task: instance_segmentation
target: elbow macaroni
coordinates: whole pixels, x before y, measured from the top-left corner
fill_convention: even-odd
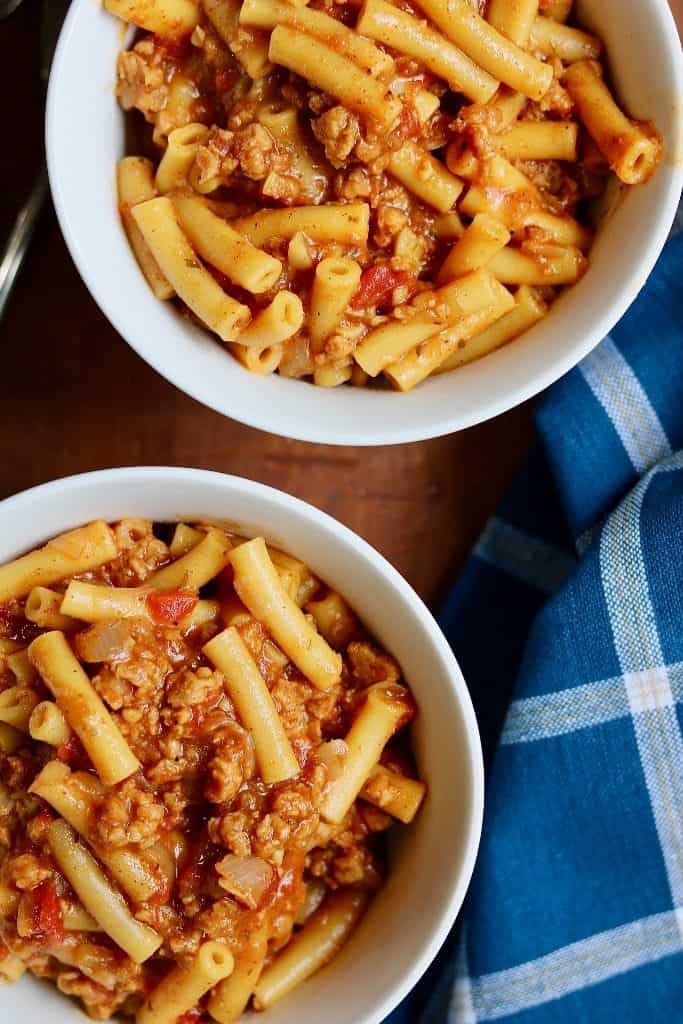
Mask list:
[[[138,0],[104,0],[104,6],[112,14],[141,28],[164,37],[179,37],[187,34],[193,30],[199,19],[199,3],[194,0]]]
[[[194,958],[188,966],[177,966],[158,984],[144,1005],[136,1014],[136,1024],[175,1024],[178,1018],[192,1008],[204,994],[232,973],[234,966],[234,959],[229,949],[225,944],[215,941],[208,941],[201,944]]]
[[[544,289],[543,316],[554,294],[580,280],[594,236],[590,200],[609,187],[608,169],[590,154],[594,143],[624,185],[646,182],[662,160],[663,142],[652,123],[633,121],[619,106],[604,78],[603,41],[574,22],[572,0],[417,0],[410,6],[391,0],[200,0],[107,0],[108,9],[150,33],[119,58],[119,96],[125,109],[138,108],[151,124],[159,161],[126,156],[118,170],[121,217],[138,262],[156,296],[186,307],[215,334],[242,366],[261,377],[276,372],[327,388],[372,386],[379,379],[406,391],[432,374],[490,353],[499,345],[485,343],[524,319],[508,309],[505,329],[476,315],[459,325],[426,322],[419,310],[420,294],[487,265],[504,285]],[[147,68],[163,67],[164,83],[145,77]],[[582,127],[592,136],[590,145],[581,144]]]
[[[113,941],[136,963],[142,963],[158,949],[162,940],[154,931],[134,918],[121,895],[109,882],[90,853],[78,842],[75,832],[65,821],[58,819],[49,828],[48,837],[51,850],[57,864],[86,909]]]
[[[223,290],[200,262],[187,237],[180,228],[172,202],[166,197],[158,197],[136,205],[132,210],[132,216],[147,245],[175,292],[197,316],[225,342],[233,340],[250,320],[250,309],[234,299]]]
[[[256,1009],[268,1009],[323,966],[340,950],[365,910],[367,899],[363,893],[341,891],[328,897],[312,916],[285,950],[262,974],[254,989]]]
[[[355,260],[329,257],[320,262],[316,267],[311,295],[310,326],[311,341],[314,351],[320,351],[324,342],[336,329],[358,287],[361,276],[361,267]]]
[[[231,554],[230,559],[235,575],[235,591],[253,616],[266,626],[277,642],[297,666],[318,689],[328,689],[339,681],[342,665],[341,657],[332,650],[322,636],[317,633],[284,588],[261,537],[237,547]]]
[[[400,110],[399,102],[387,95],[387,89],[371,75],[360,68],[349,58],[312,36],[304,35],[287,26],[280,24],[273,30],[270,40],[269,57],[271,61],[298,74],[320,89],[333,95],[349,108],[383,127],[389,127],[398,117]]]
[[[117,182],[119,209],[123,226],[138,263],[150,287],[157,298],[163,301],[173,298],[174,289],[163,273],[145,240],[132,214],[132,209],[137,204],[153,198],[157,195],[152,162],[139,157],[126,157],[117,164]]]
[[[265,929],[261,928],[256,931],[247,947],[236,959],[233,972],[229,977],[219,982],[209,999],[207,1007],[211,1018],[221,1024],[232,1024],[239,1021],[252,995],[264,964],[267,948]]]
[[[8,640],[0,644],[13,683],[0,692],[0,752],[34,768],[29,779],[9,773],[2,786],[7,800],[22,795],[21,810],[7,844],[0,844],[0,932],[11,939],[0,960],[0,976],[11,981],[38,962],[40,973],[58,981],[66,965],[88,1013],[100,1020],[130,1009],[139,1024],[169,1024],[207,1012],[219,1024],[236,1024],[245,1010],[267,1008],[329,961],[347,940],[382,878],[384,854],[373,833],[416,817],[427,787],[411,774],[409,744],[397,737],[416,712],[396,662],[376,645],[340,593],[324,585],[303,561],[258,537],[250,540],[211,522],[179,523],[171,530],[135,517],[110,526],[100,521],[62,536],[0,569],[12,597],[18,635],[37,635],[30,645]],[[485,305],[501,286],[483,269],[448,284],[436,297],[454,318]],[[358,267],[329,256],[336,273],[320,301],[326,332],[343,330],[348,318],[334,294],[340,278],[347,294],[358,285]],[[372,831],[353,831],[343,849],[360,865],[352,884],[343,882],[334,861],[339,824],[355,803],[358,821],[372,818]],[[106,971],[107,986],[89,983],[98,971]],[[36,880],[30,890],[22,886],[27,869]],[[176,947],[172,935],[192,937]]]
[[[486,16],[490,24],[519,47],[527,47],[532,26],[539,9],[539,0],[490,0]]]
[[[33,739],[58,747],[68,742],[72,736],[72,732],[63,714],[55,702],[43,701],[36,705],[31,714],[29,721],[29,733]]]
[[[0,567],[0,602],[6,602],[12,599],[26,596],[35,586],[53,584],[73,575],[97,568],[115,557],[116,547],[111,529],[103,522],[99,521],[61,535],[48,542],[45,546]]]
[[[79,835],[85,839],[112,876],[130,898],[137,902],[142,903],[156,895],[158,887],[158,877],[151,863],[139,852],[131,848],[112,848],[93,839],[93,815],[97,801],[105,792],[93,778],[72,772],[60,761],[49,761],[34,781],[30,790],[49,804]]]
[[[329,822],[340,823],[356,798],[392,735],[412,714],[407,692],[401,688],[377,684],[369,689],[365,703],[345,738],[346,752],[339,773],[328,785],[322,808],[323,817]]]
[[[476,13],[467,0],[419,0],[419,5],[454,43],[459,46],[473,60],[496,79],[534,100],[540,100],[548,90],[553,77],[552,68],[534,57],[497,30],[491,20],[487,21]],[[482,98],[490,99],[490,95]]]
[[[274,286],[282,272],[282,264],[267,253],[253,246],[247,239],[211,210],[201,198],[177,195],[173,197],[173,202],[181,224],[189,239],[203,259],[222,272],[234,283],[255,294],[266,292]]]
[[[52,693],[70,725],[85,747],[103,782],[111,784],[121,781],[139,769],[138,761],[68,644],[63,633],[53,630],[40,636],[29,646],[29,656],[34,666]]]
[[[277,783],[299,774],[299,766],[266,683],[235,627],[230,627],[213,639],[204,648],[204,653],[224,675],[227,688],[241,718],[252,733],[257,758],[263,780],[267,783]]]
[[[641,124],[631,120],[620,110],[602,77],[599,65],[589,60],[581,60],[569,67],[564,77],[564,83],[573,100],[588,131],[604,156],[620,179],[627,185],[639,184],[648,180],[654,172],[662,156],[662,142],[653,126],[648,123]]]
[[[261,352],[279,345],[297,333],[303,321],[304,315],[301,300],[293,292],[281,291],[275,297],[254,319],[247,329],[240,336],[239,346],[257,349]]]
[[[493,96],[499,84],[495,78],[476,64],[461,50],[428,25],[384,0],[366,0],[358,25],[359,31],[421,63],[436,75],[446,81],[454,91],[463,93],[474,102],[485,102]]]
[[[24,609],[27,620],[34,622],[38,626],[45,629],[56,629],[66,632],[70,632],[80,627],[78,621],[61,613],[61,606],[64,595],[45,587],[39,586],[33,588],[28,595]]]

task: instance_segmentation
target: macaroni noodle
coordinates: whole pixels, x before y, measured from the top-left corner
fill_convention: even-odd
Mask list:
[[[355,612],[301,560],[258,537],[249,540],[207,521],[155,524],[137,517],[109,525],[99,521],[70,532],[0,568],[5,593],[0,616],[0,766],[7,842],[0,843],[0,977],[13,982],[27,969],[54,981],[62,992],[79,998],[92,1019],[133,1017],[138,1024],[176,1024],[211,1017],[220,1024],[235,1024],[246,1009],[266,1009],[327,963],[348,939],[387,872],[380,832],[415,818],[428,789],[414,773],[407,727],[417,710],[397,662],[376,644]],[[462,317],[505,289],[482,269],[438,290],[437,301]],[[342,257],[327,257],[335,270],[329,292],[353,269]],[[332,300],[325,330],[340,331],[347,317]]]
[[[389,385],[402,392],[428,376],[481,357],[518,336],[523,313],[512,314],[513,295],[489,308],[489,318],[511,316],[499,330],[480,313],[459,326],[434,320],[436,330],[451,330],[408,375],[393,366],[430,338],[421,299],[441,285],[487,266],[505,288],[543,288],[542,316],[551,311],[553,299],[590,269],[589,253],[612,175],[626,187],[647,182],[662,160],[664,143],[653,124],[630,118],[611,91],[604,42],[579,24],[570,0],[269,0],[108,0],[105,7],[144,31],[119,55],[117,95],[123,109],[143,115],[156,159],[127,155],[117,167],[121,221],[142,271],[154,293],[207,326],[241,365],[255,374],[304,378],[321,387]]]

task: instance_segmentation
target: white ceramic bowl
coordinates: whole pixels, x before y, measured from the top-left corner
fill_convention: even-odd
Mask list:
[[[590,273],[555,305],[550,316],[513,345],[460,370],[428,380],[408,395],[344,387],[328,390],[277,376],[261,378],[248,374],[211,336],[177,316],[172,306],[156,301],[139,271],[120,226],[116,208],[114,164],[123,153],[123,118],[114,98],[115,59],[122,42],[120,25],[104,12],[98,0],[73,0],[52,72],[47,115],[47,152],[53,196],[64,235],[80,273],[102,310],[123,337],[150,364],[181,389],[221,413],[273,433],[321,443],[367,445],[407,442],[445,434],[490,418],[526,400],[569,370],[611,330],[642,288],[662,248],[675,213],[683,179],[683,147],[680,112],[683,83],[680,43],[667,0],[639,0],[624,9],[623,0],[578,0],[583,20],[605,39],[618,92],[634,117],[653,119],[666,138],[665,162],[651,182],[630,192],[601,232],[592,252]]]
[[[458,665],[440,629],[420,599],[390,564],[365,542],[330,517],[288,495],[241,478],[190,469],[170,468],[135,468],[103,471],[67,478],[29,490],[0,503],[0,564],[62,531],[98,516],[110,521],[133,514],[164,521],[198,518],[225,520],[243,535],[259,534],[305,560],[320,577],[344,594],[376,637],[400,662],[420,708],[412,733],[419,770],[429,785],[429,796],[414,825],[404,831],[393,849],[390,877],[348,945],[331,965],[258,1021],[275,1024],[378,1024],[414,985],[438,951],[461,906],[470,879],[479,842],[483,808],[483,771],[478,731],[470,699]],[[80,1009],[52,986],[25,976],[16,986],[2,988],[0,1019],[31,1024],[79,1024],[83,1019]]]

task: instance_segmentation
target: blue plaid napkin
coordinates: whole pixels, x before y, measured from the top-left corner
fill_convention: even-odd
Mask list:
[[[536,415],[539,443],[515,488],[485,529],[440,619],[468,680],[480,724],[488,767],[487,802],[481,851],[462,921],[419,986],[390,1019],[391,1024],[472,1024],[499,1019],[514,1024],[638,1024],[683,1021],[683,451],[683,296],[683,235],[671,239],[643,294],[611,335],[592,354],[541,398]]]

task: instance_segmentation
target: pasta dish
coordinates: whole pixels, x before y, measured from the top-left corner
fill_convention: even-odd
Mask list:
[[[382,834],[396,820],[409,824],[420,807],[427,787],[416,778],[406,728],[417,710],[396,662],[375,644],[342,597],[319,581],[303,562],[255,538],[247,541],[211,524],[159,524],[128,518],[111,526],[100,520],[74,530],[0,568],[0,973],[12,982],[27,969],[81,1000],[90,1016],[101,1021],[116,1013],[135,1016],[136,1024],[195,1024],[210,1019],[225,1024],[239,1020],[246,1006],[266,1010],[331,960],[356,926],[385,875]]]
[[[590,202],[603,194],[611,176],[628,187],[647,181],[661,160],[662,142],[652,123],[634,121],[619,108],[606,79],[603,41],[572,23],[570,0],[245,0],[105,0],[106,9],[142,31],[119,57],[117,95],[122,106],[148,125],[149,158],[137,149],[117,166],[121,217],[135,255],[157,298],[177,301],[182,310],[214,332],[235,358],[252,372],[308,379],[321,386],[385,384],[406,392],[434,373],[455,369],[508,343],[543,318],[557,293],[583,276],[592,239]]]

